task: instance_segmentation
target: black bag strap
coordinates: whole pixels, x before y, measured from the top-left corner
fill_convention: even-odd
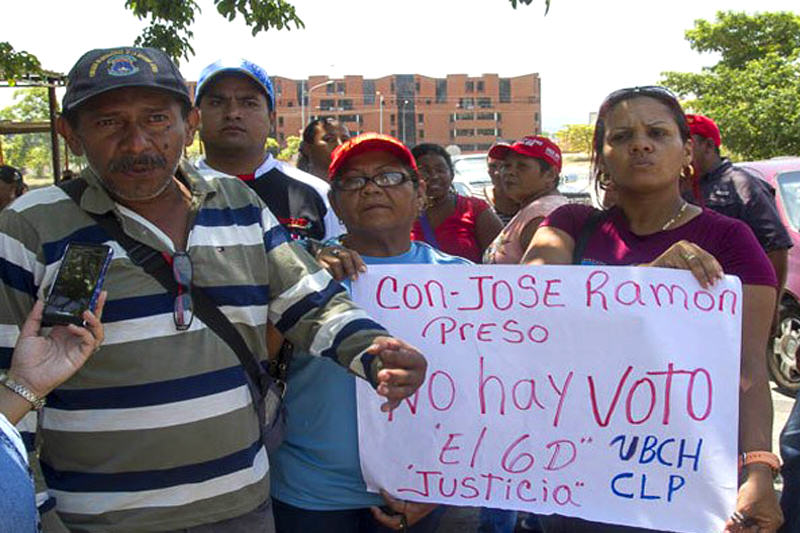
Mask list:
[[[585,250],[589,240],[599,225],[606,217],[608,212],[603,210],[594,210],[584,223],[575,241],[575,245],[573,251],[572,264],[578,265],[581,264]]]
[[[263,399],[273,380],[249,348],[239,332],[206,293],[192,284],[191,295],[194,301],[195,314],[234,351],[248,377],[248,383],[257,411],[263,404]],[[178,294],[178,285],[173,276],[171,267],[159,251],[125,234],[116,218],[111,213],[101,215],[87,212],[104,230],[126,250],[131,261],[153,277],[172,294]],[[58,184],[79,207],[81,198],[87,187],[87,183],[82,179],[74,179]]]

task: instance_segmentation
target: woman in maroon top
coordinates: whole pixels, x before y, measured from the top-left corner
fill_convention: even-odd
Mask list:
[[[662,87],[638,87],[616,91],[608,96],[599,109],[593,141],[593,176],[602,186],[612,184],[616,195],[615,206],[602,213],[587,206],[569,205],[558,209],[547,218],[535,235],[523,261],[528,264],[569,264],[574,262],[598,264],[655,266],[690,270],[704,288],[713,284],[725,273],[740,276],[743,286],[743,304],[739,433],[739,452],[771,452],[772,408],[764,358],[776,292],[776,278],[768,260],[749,228],[740,222],[687,203],[681,198],[679,183],[682,175],[687,175],[692,156],[692,147],[686,118],[675,96]],[[775,532],[783,518],[773,488],[773,472],[770,466],[776,458],[769,453],[752,456],[742,468],[736,510],[726,524],[726,531]],[[559,517],[542,517],[546,532],[570,532],[643,531],[638,529]],[[583,253],[574,258],[576,242],[586,242]],[[596,223],[595,230],[586,231],[589,218]]]
[[[430,143],[424,143],[413,147],[412,152],[417,162],[420,174],[427,184],[427,207],[412,229],[412,239],[425,242],[449,254],[463,257],[479,264],[485,249],[495,238],[503,226],[498,217],[484,200],[458,195],[452,187],[454,169],[450,156],[441,146]]]

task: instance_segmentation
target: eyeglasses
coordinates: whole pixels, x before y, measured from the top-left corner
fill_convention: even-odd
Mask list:
[[[344,191],[353,191],[362,189],[370,182],[379,187],[383,188],[397,186],[411,179],[409,176],[402,172],[396,171],[390,171],[377,174],[371,177],[363,176],[350,177],[337,179],[332,182],[333,188]]]
[[[649,86],[639,86],[620,89],[612,92],[605,98],[601,106],[601,109],[626,98],[638,95],[643,96],[665,97],[675,101],[677,103],[679,102],[678,97],[670,90],[662,86],[651,85]]]
[[[193,301],[191,295],[191,287],[193,275],[193,268],[190,256],[185,251],[179,251],[174,254],[172,258],[172,269],[174,279],[178,285],[178,292],[174,303],[173,318],[176,329],[180,331],[187,330],[191,325],[193,318]]]

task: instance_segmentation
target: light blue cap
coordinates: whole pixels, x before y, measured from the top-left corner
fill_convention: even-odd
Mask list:
[[[270,111],[275,111],[274,89],[271,80],[264,69],[252,62],[245,59],[236,58],[234,59],[222,59],[218,60],[204,68],[199,77],[195,91],[195,103],[198,102],[204,89],[211,80],[218,75],[224,73],[240,73],[245,75],[252,79],[266,94]]]

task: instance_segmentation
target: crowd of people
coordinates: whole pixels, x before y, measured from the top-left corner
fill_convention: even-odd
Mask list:
[[[492,146],[487,161],[493,186],[482,199],[460,195],[453,189],[454,167],[447,149],[427,142],[410,148],[391,136],[371,132],[354,136],[334,119],[314,118],[304,130],[297,167],[275,159],[264,147],[276,115],[274,88],[265,70],[247,59],[219,60],[202,70],[193,96],[173,62],[156,48],[89,50],[72,68],[57,127],[73,152],[86,157],[89,167],[65,184],[24,192],[21,172],[0,166],[0,368],[7,369],[0,379],[0,531],[47,531],[332,532],[437,531],[446,507],[367,491],[359,460],[355,379],[367,380],[391,410],[423,384],[427,368],[424,355],[367,315],[349,297],[350,284],[371,265],[570,264],[631,265],[689,270],[704,288],[730,273],[743,281],[743,312],[739,422],[740,483],[735,513],[726,522],[726,531],[777,531],[784,518],[772,484],[780,462],[771,450],[772,411],[764,355],[786,269],[790,239],[776,212],[770,189],[719,155],[720,133],[711,118],[685,114],[675,96],[662,87],[635,87],[610,93],[598,111],[592,154],[593,181],[606,192],[605,209],[571,203],[558,191],[563,155],[554,141],[536,134]],[[40,332],[42,305],[68,242],[110,243],[115,253],[97,309],[85,312],[85,327],[71,325]],[[609,532],[654,531],[552,515],[519,516],[509,510],[483,509],[478,531]],[[205,156],[194,165],[181,157],[198,131]],[[173,275],[177,290],[166,290],[158,269]],[[787,519],[797,502],[783,502]]]

